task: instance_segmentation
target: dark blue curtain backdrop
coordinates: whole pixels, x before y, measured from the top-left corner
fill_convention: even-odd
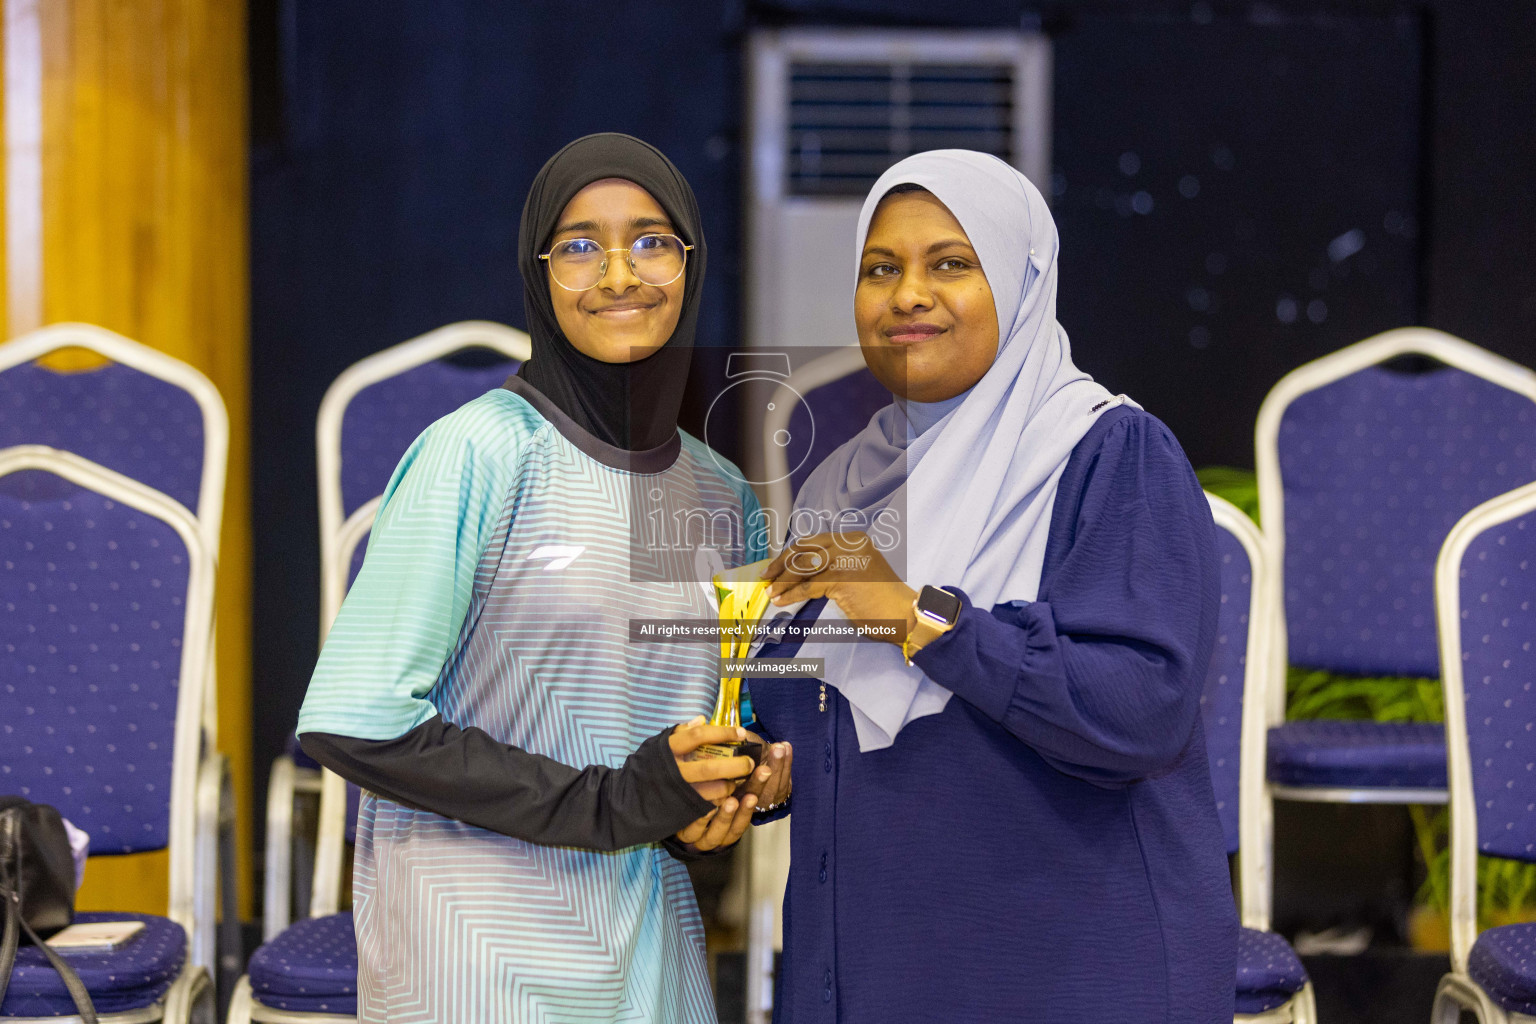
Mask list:
[[[256,574],[257,765],[276,755],[292,725],[317,650],[318,588],[313,423],[324,388],[355,359],[450,321],[476,317],[523,324],[514,237],[524,192],[539,166],[559,145],[593,130],[628,130],[662,147],[695,185],[713,249],[700,337],[705,375],[740,335],[744,40],[755,25],[1041,26],[1054,37],[1054,176],[1040,186],[1052,195],[1063,243],[1060,309],[1080,364],[1114,389],[1129,392],[1172,426],[1196,463],[1251,465],[1252,419],[1269,385],[1297,364],[1380,330],[1421,321],[1528,363],[1536,361],[1536,5],[1487,0],[1344,4],[1340,2],[1047,4],[905,0],[626,3],[441,0],[429,4],[252,0],[252,328]],[[846,254],[806,254],[842,268]]]
[[[1253,420],[1268,387],[1294,366],[1376,332],[1418,320],[1420,25],[1413,17],[1301,20],[1128,21],[1098,17],[1076,19],[1056,46],[1054,179],[1051,185],[1062,243],[1060,318],[1073,339],[1076,361],[1114,389],[1130,393],[1173,428],[1197,466],[1217,462],[1250,466]]]

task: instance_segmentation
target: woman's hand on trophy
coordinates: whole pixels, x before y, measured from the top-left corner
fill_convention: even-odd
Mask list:
[[[792,745],[786,742],[771,744],[754,774],[737,788],[735,795],[739,798],[749,795],[757,796],[755,810],[766,811],[776,808],[788,799],[791,791]]]
[[[776,806],[788,798],[790,787],[790,769],[792,762],[792,749],[789,743],[778,743],[771,746],[762,763],[744,783],[713,812],[699,819],[675,837],[700,852],[708,852],[729,846],[737,842],[749,827],[755,810]]]
[[[751,774],[756,764],[752,757],[717,757],[690,761],[688,757],[701,747],[712,744],[728,744],[750,739],[752,735],[740,727],[707,725],[705,718],[701,716],[677,727],[669,737],[670,748],[682,777],[705,799],[718,804],[729,797],[743,778]]]
[[[911,623],[911,608],[918,593],[901,579],[865,532],[853,531],[841,533],[824,533],[797,539],[783,549],[763,572],[763,578],[772,580],[770,599],[777,607],[823,597],[834,601],[848,620],[861,627],[906,625],[893,632],[887,629],[871,631],[870,638],[901,644]]]

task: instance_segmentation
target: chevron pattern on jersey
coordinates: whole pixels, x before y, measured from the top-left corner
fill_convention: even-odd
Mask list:
[[[710,591],[693,576],[696,552],[679,547],[634,548],[638,513],[700,510],[735,520],[722,560],[731,566],[756,556],[743,536],[744,496],[692,439],[664,473],[643,476],[613,469],[586,456],[511,392],[496,392],[435,423],[411,449],[387,492],[362,571],[329,637],[300,727],[358,735],[359,722],[396,736],[434,714],[568,764],[618,766],[645,738],[713,707],[718,682],[715,644],[630,644],[630,618],[714,618]],[[610,852],[538,846],[368,795],[360,807],[354,879],[361,1021],[668,1022],[710,1024],[716,1019],[705,965],[703,932],[686,869],[657,845]]]
[[[535,846],[367,796],[361,815],[355,909],[359,942],[359,1020],[370,1021],[714,1022],[713,1000],[704,966],[703,934],[685,868],[657,846],[610,853]]]

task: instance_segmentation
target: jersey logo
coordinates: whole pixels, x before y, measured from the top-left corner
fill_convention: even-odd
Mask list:
[[[585,550],[584,546],[546,545],[539,547],[527,556],[527,560],[549,560],[548,564],[543,567],[543,571],[548,572],[562,570],[571,564]]]

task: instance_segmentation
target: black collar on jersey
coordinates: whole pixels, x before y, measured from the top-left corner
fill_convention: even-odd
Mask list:
[[[647,451],[664,446],[676,436],[678,416],[686,386],[706,264],[706,248],[694,193],[677,168],[655,147],[625,134],[603,133],[579,138],[556,153],[536,176],[524,208],[519,235],[519,260],[532,353],[517,374],[574,423],[604,444],[631,451]],[[623,178],[645,188],[665,211],[684,242],[693,246],[688,255],[682,308],[676,328],[666,344],[646,358],[631,363],[606,363],[579,352],[561,333],[550,298],[547,270],[538,256],[545,251],[564,207],[583,187],[606,178]]]
[[[654,448],[639,450],[631,450],[608,444],[577,424],[548,398],[517,375],[512,375],[502,387],[527,401],[563,437],[584,454],[601,464],[617,470],[640,474],[657,474],[665,471],[675,464],[681,452],[681,433],[674,429],[669,439]]]

